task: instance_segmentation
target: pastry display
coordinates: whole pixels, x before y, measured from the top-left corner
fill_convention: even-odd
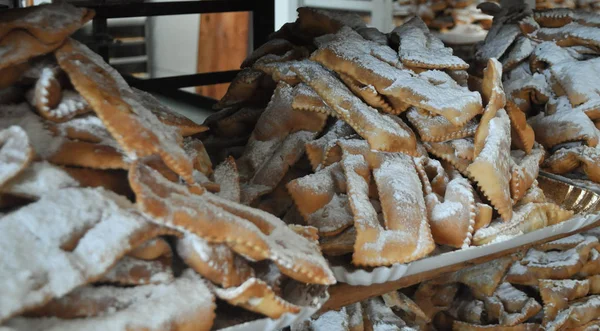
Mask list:
[[[337,310],[315,315],[309,320],[293,325],[291,330],[306,331],[330,330],[333,325],[338,330],[532,330],[595,330],[600,324],[600,271],[598,262],[600,258],[599,232],[594,230],[537,246],[526,251],[497,259],[406,288],[384,294]]]
[[[582,225],[593,217],[597,195],[583,190],[577,204],[570,186],[539,176],[539,169],[599,182],[598,129],[600,90],[596,83],[599,16],[567,10],[533,11],[511,1],[482,5],[483,10],[495,16],[494,24],[471,64],[455,55],[429,27],[456,29],[475,13],[474,3],[427,3],[435,8],[433,16],[413,17],[387,35],[369,27],[356,15],[299,7],[297,21],[285,25],[246,58],[227,92],[203,124],[196,123],[164,106],[152,95],[134,88],[98,55],[69,36],[92,18],[95,12],[60,3],[0,12],[0,246],[5,256],[0,262],[0,330],[215,330],[257,322],[300,330],[325,330],[334,325],[342,330],[553,330],[590,328],[599,323],[600,233],[593,231],[546,243],[519,254],[513,254],[334,311],[320,312],[303,322],[297,320],[315,313],[327,298],[327,287],[343,279],[329,267],[367,273],[438,255],[494,243],[567,221],[576,215]],[[461,11],[450,22],[442,16]]]
[[[331,263],[366,268],[411,262],[450,249],[460,249],[502,240],[567,220],[574,214],[541,195],[536,179],[546,153],[542,145],[535,142],[532,131],[522,116],[512,115],[506,104],[507,97],[502,82],[503,64],[495,59],[489,59],[480,83],[469,88],[468,64],[456,56],[416,17],[390,32],[387,44],[362,32],[364,23],[356,16],[300,7],[298,20],[285,26],[249,57],[242,72],[236,77],[227,94],[215,107],[221,109],[204,123],[212,130],[203,134],[213,165],[234,158],[238,170],[241,202],[281,217],[288,223],[314,227],[318,232],[321,249]],[[297,54],[291,60],[287,53]]]
[[[598,14],[567,9],[554,9],[532,12],[526,8],[509,3],[503,3],[504,8],[495,16],[494,25],[486,40],[478,50],[476,55],[479,67],[472,68],[476,77],[491,57],[500,59],[504,71],[502,79],[506,93],[508,115],[511,119],[513,145],[520,146],[527,152],[533,137],[549,155],[541,164],[542,170],[576,179],[582,179],[598,183],[600,179],[597,169],[598,159],[597,154],[598,136],[597,115],[600,105],[599,83],[596,77],[599,67],[596,37],[600,31],[598,23],[600,19]],[[478,84],[475,77],[473,83]]]
[[[406,22],[406,20],[413,16],[419,16],[426,24],[444,43],[448,44],[459,50],[461,45],[470,46],[484,39],[492,24],[492,16],[481,11],[478,6],[482,1],[473,0],[453,1],[425,0],[399,0],[394,2],[394,15],[399,18],[395,20],[398,26]]]
[[[194,136],[208,129],[170,110],[147,93],[131,88],[119,74],[88,48],[68,36],[91,18],[95,13],[63,4],[51,4],[1,13],[0,43],[6,47],[0,56],[1,69],[13,73],[0,92],[12,93],[13,97],[0,101],[0,243],[3,251],[0,311],[0,325],[6,330],[210,330],[217,319],[227,319],[227,311],[240,307],[248,311],[249,320],[264,317],[276,319],[285,313],[298,314],[336,280],[319,250],[317,229],[297,225],[290,227],[275,215],[239,203],[244,199],[240,179],[255,169],[238,167],[232,158],[213,164],[202,141]],[[292,124],[256,135],[258,143],[266,139],[284,139]],[[289,140],[279,153],[293,154],[298,143],[315,136],[311,132]],[[325,115],[306,125],[308,130],[319,131],[324,124]],[[297,292],[313,295],[312,301],[299,302]],[[258,187],[266,186],[269,178],[264,176],[254,184]],[[28,35],[26,45],[14,35]]]

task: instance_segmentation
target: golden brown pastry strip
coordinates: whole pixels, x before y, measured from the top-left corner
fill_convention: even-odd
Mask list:
[[[313,88],[336,113],[338,117],[350,125],[361,135],[365,137],[373,149],[384,151],[404,151],[410,153],[414,153],[416,146],[416,141],[413,133],[400,119],[396,120],[391,117],[379,114],[376,110],[366,105],[346,88],[332,73],[316,63],[306,60],[293,65],[292,70],[298,74],[304,82]]]
[[[192,175],[193,169],[192,162],[180,146],[182,138],[178,130],[161,123],[152,112],[145,108],[139,98],[116,71],[110,67],[97,55],[93,53],[86,47],[73,40],[68,40],[55,54],[61,67],[69,76],[76,89],[88,102],[119,144],[128,154],[139,158],[158,153],[167,166],[190,183],[194,182]]]
[[[172,226],[182,227],[213,243],[223,243],[242,256],[258,261],[272,258],[286,275],[303,282],[327,284],[334,282],[334,278],[318,250],[318,246],[295,234],[279,219],[267,213],[220,198],[209,193],[196,186],[187,187],[170,182],[148,166],[138,162],[133,164],[129,174],[131,186],[136,194],[138,204],[144,212],[155,217],[162,223]],[[284,241],[281,236],[287,237]]]

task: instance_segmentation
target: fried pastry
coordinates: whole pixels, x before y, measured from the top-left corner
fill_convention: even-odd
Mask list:
[[[511,267],[505,280],[513,284],[537,285],[540,279],[567,279],[579,272],[587,260],[592,248],[597,246],[599,240],[594,237],[586,237],[585,241],[579,244],[574,248],[564,251],[559,251],[541,252],[535,249],[530,249],[522,260],[514,263]]]
[[[449,87],[441,85],[437,86],[430,83],[425,79],[413,76],[410,71],[400,69],[388,64],[374,56],[364,53],[360,39],[346,40],[342,39],[338,41],[327,43],[311,55],[312,59],[339,73],[345,74],[365,85],[371,85],[382,95],[395,97],[412,106],[418,107],[443,116],[455,125],[460,126],[481,112],[481,100],[479,95],[462,88]],[[348,60],[357,57],[362,59],[358,62]],[[457,97],[450,100],[445,97],[451,95]]]
[[[133,164],[129,174],[130,183],[136,195],[138,206],[144,212],[158,219],[161,223],[171,226],[181,227],[213,243],[223,243],[242,256],[258,261],[266,259],[273,259],[284,273],[292,278],[309,283],[331,284],[335,281],[316,245],[295,234],[279,219],[267,213],[219,198],[197,187],[187,187],[170,182],[148,166],[138,162]],[[279,239],[285,235],[285,240]]]
[[[458,331],[477,331],[481,330],[504,331],[537,331],[541,329],[539,324],[530,323],[518,324],[514,326],[492,325],[481,325],[471,324],[463,322],[458,321],[454,321],[453,326],[453,330]]]
[[[589,291],[589,283],[586,279],[581,281],[572,279],[556,280],[545,279],[539,281],[540,294],[544,304],[544,319],[543,324],[546,325],[551,321],[555,319],[558,313],[569,306],[569,302],[586,296]]]
[[[58,151],[49,158],[50,162],[58,165],[71,166],[88,167],[94,169],[129,169],[129,159],[118,150],[110,146],[80,141],[74,141],[68,140],[63,142]]]
[[[600,313],[600,296],[594,295],[573,303],[569,305],[569,307],[558,313],[554,320],[546,324],[546,330],[552,331],[562,329],[569,329],[581,326],[593,320],[597,319]]]
[[[239,176],[236,165],[235,161],[232,157],[228,157],[224,162],[220,164],[215,168],[214,175],[215,182],[220,185],[220,191],[216,194],[223,198],[236,202],[240,202],[241,192],[239,180]]]
[[[25,170],[31,162],[34,156],[33,148],[31,147],[27,133],[19,126],[11,126],[0,131],[0,165],[0,188],[5,185],[8,181],[17,176]]]
[[[407,118],[419,134],[422,141],[427,142],[439,142],[467,137],[474,135],[478,124],[474,121],[469,121],[463,126],[457,126],[453,124],[444,117],[439,115],[432,116],[425,111],[420,110],[416,108],[410,108],[406,113]]]
[[[427,208],[427,212],[432,235],[434,240],[437,244],[445,244],[453,247],[464,248],[470,245],[475,222],[476,213],[475,199],[469,181],[460,176],[453,178],[446,186],[442,202],[439,196],[433,190],[423,167],[419,166],[417,161],[417,168],[424,186],[425,200]]]
[[[510,184],[511,196],[514,202],[518,202],[527,192],[533,184],[538,175],[540,165],[544,159],[545,153],[544,149],[539,146],[532,150],[530,154],[527,155],[524,151],[516,150],[511,151],[511,157],[514,162],[511,168],[511,175]]]
[[[47,194],[64,188],[80,186],[80,181],[71,176],[67,171],[45,161],[32,163],[18,175],[1,186],[0,191],[1,193],[32,200],[36,200]]]
[[[306,143],[306,153],[313,169],[315,171],[319,169],[321,165],[326,166],[332,164],[341,160],[341,150],[337,143],[338,141],[355,135],[354,129],[341,120],[336,120],[326,132],[319,138]]]
[[[589,179],[595,182],[600,182],[600,169],[597,168],[599,157],[597,149],[586,146],[580,146],[573,148],[566,148],[560,149],[547,159],[543,164],[543,168],[548,171],[553,173],[560,174],[571,172],[581,166]]]
[[[171,256],[172,254],[171,248],[167,241],[163,238],[159,237],[147,241],[127,253],[128,256],[138,259],[143,260],[155,260],[161,257],[166,256]]]
[[[4,23],[0,29],[0,46],[4,51],[0,57],[0,69],[24,62],[31,58],[51,52],[60,46],[66,38],[94,17],[95,13],[91,10],[80,8],[64,3],[22,8],[2,13],[0,20]]]
[[[293,92],[294,94],[292,104],[292,108],[296,110],[305,111],[310,111],[315,112],[322,113],[333,116],[335,113],[312,88],[307,85],[303,83],[299,83],[299,84],[295,86]]]
[[[226,289],[214,288],[214,291],[217,297],[231,304],[242,307],[245,309],[265,315],[271,318],[276,319],[285,313],[300,313],[301,307],[286,301],[275,293],[271,287],[264,281],[260,279],[252,277],[239,286]]]
[[[66,188],[45,195],[39,200],[3,217],[0,225],[5,236],[0,242],[4,251],[10,254],[3,259],[5,266],[1,270],[8,273],[19,272],[33,276],[25,278],[16,278],[7,274],[1,278],[5,281],[1,285],[5,294],[1,304],[0,320],[4,320],[25,310],[42,305],[53,297],[61,297],[75,288],[100,278],[114,263],[130,249],[158,235],[170,232],[147,222],[124,197],[99,189]],[[103,245],[97,246],[98,238],[102,238]],[[36,254],[43,250],[44,255]],[[35,234],[28,229],[35,229]]]
[[[166,165],[183,178],[190,183],[194,182],[192,175],[193,169],[192,162],[180,146],[182,139],[177,129],[168,126],[159,121],[157,117],[144,107],[139,98],[118,73],[110,67],[97,55],[93,53],[86,47],[73,40],[69,40],[61,48],[56,51],[56,57],[61,67],[69,76],[76,90],[83,96],[103,122],[108,130],[129,156],[139,158],[154,154],[160,155]]]
[[[151,261],[135,259],[129,256],[124,256],[111,269],[98,280],[98,283],[107,284],[114,284],[124,286],[151,284],[168,283],[172,282],[174,278],[173,271],[171,268],[171,257],[165,257]]]
[[[443,42],[431,33],[423,21],[418,17],[413,17],[402,25],[396,28],[392,33],[398,34],[399,44],[399,56],[403,64],[413,67],[431,69],[440,69],[463,70],[470,66],[461,59],[452,55],[452,50],[444,46]]]
[[[181,135],[185,137],[206,131],[208,127],[196,123],[181,114],[175,112],[160,102],[160,101],[150,94],[135,88],[132,89],[138,98],[139,102],[147,109],[151,111],[163,124],[170,126],[177,127],[180,131]]]
[[[541,113],[528,119],[528,122],[535,132],[536,140],[546,148],[551,148],[562,143],[576,141],[582,141],[591,147],[595,147],[598,143],[598,135],[597,130],[594,124],[583,112],[563,108],[568,106],[563,99],[560,107],[555,113],[551,114]],[[559,134],[552,132],[553,127],[562,127]]]
[[[298,74],[304,83],[313,88],[316,92],[335,112],[338,118],[342,119],[367,140],[373,149],[392,152],[403,151],[410,153],[414,153],[416,142],[413,132],[400,120],[396,120],[389,116],[380,114],[374,109],[368,106],[348,90],[343,83],[336,79],[332,73],[323,67],[316,63],[305,60],[293,65],[292,70]]]
[[[335,236],[328,237],[324,237],[320,238],[320,248],[324,255],[333,256],[338,256],[348,254],[353,252],[355,241],[356,243],[356,230],[354,227],[350,227],[339,234]]]
[[[354,223],[357,233],[353,256],[353,264],[359,265],[373,266],[408,262],[422,257],[430,253],[435,248],[427,220],[420,180],[415,170],[412,159],[408,156],[401,154],[397,154],[387,160],[383,160],[379,166],[373,168],[373,176],[378,185],[386,228],[380,225],[377,214],[370,201],[368,195],[369,190],[368,185],[371,177],[369,165],[363,156],[346,153],[343,158],[342,163],[347,179],[348,195],[354,216]],[[400,210],[398,204],[402,205],[409,204],[412,211],[409,218],[397,214]],[[400,200],[393,200],[397,196]],[[406,214],[406,209],[401,211]]]
[[[244,282],[254,276],[254,272],[248,263],[245,259],[237,255],[229,248],[225,245],[221,244],[211,244],[201,238],[187,232],[182,238],[177,241],[177,252],[188,265],[201,275],[212,282],[226,288],[239,286]]]
[[[488,297],[484,299],[487,312],[489,318],[498,320],[500,325],[509,326],[514,326],[524,323],[540,311],[543,307],[533,298],[529,297],[523,292],[519,290],[509,283],[505,282],[498,286],[493,296]]]
[[[512,202],[510,192],[510,134],[510,121],[504,110],[500,109],[494,118],[489,121],[489,131],[485,137],[483,148],[477,154],[477,140],[475,140],[475,160],[467,167],[466,171],[473,180],[476,181],[478,186],[491,203],[494,208],[498,211],[503,220],[507,221],[511,219],[512,215]]]
[[[533,202],[516,206],[513,211],[512,218],[508,221],[496,221],[491,223],[488,227],[480,229],[473,235],[473,245],[483,245],[494,241],[505,236],[513,236],[530,232],[548,226],[554,225],[569,219],[573,216],[574,212],[569,210],[564,209],[553,203],[538,203]]]
[[[57,317],[43,317],[35,318],[19,317],[9,320],[6,325],[14,330],[74,330],[91,329],[132,330],[149,330],[156,331],[168,328],[179,331],[187,330],[191,328],[198,330],[210,330],[215,316],[215,307],[214,298],[204,280],[188,269],[182,276],[167,284],[146,285],[129,288],[122,288],[105,286],[101,287],[83,287],[76,290],[65,297],[50,302],[37,313],[41,315]],[[156,307],[161,307],[161,313],[156,312]]]

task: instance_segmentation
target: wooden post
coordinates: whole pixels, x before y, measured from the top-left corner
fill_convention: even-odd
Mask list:
[[[239,69],[240,65],[247,55],[248,49],[249,18],[250,18],[249,12],[233,12],[229,13],[200,14],[200,27],[198,51],[198,63],[197,67],[199,73]],[[197,92],[202,95],[216,99],[220,99],[225,93],[230,84],[217,84],[219,85],[201,86],[196,88]]]

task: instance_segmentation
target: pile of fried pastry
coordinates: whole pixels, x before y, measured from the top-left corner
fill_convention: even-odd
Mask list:
[[[481,75],[482,69],[490,58],[498,58],[502,64],[504,88],[507,100],[505,109],[513,122],[513,142],[520,142],[522,148],[528,151],[534,139],[550,154],[541,166],[543,170],[553,173],[600,183],[600,154],[598,150],[600,119],[600,47],[600,14],[566,9],[553,9],[533,12],[525,8],[502,8],[494,19],[494,24],[485,41],[477,51],[475,56],[479,67],[474,70],[474,75]]]
[[[272,214],[239,203],[240,190],[235,163],[229,159],[213,167],[201,140],[192,136],[208,129],[168,110],[150,95],[130,87],[120,75],[87,47],[68,37],[90,19],[94,12],[64,4],[53,4],[0,12],[0,186],[0,294],[0,330],[209,330],[226,326],[232,321],[230,310],[245,310],[257,313],[249,318],[265,317],[277,318],[286,313],[296,313],[313,302],[335,279],[318,246],[316,229],[299,225],[289,226]]]
[[[404,289],[390,293],[313,317],[309,320],[292,326],[293,331],[317,331],[338,330],[360,331],[365,330],[458,330],[462,331],[489,330],[507,331],[560,330],[598,330],[600,322],[600,230],[596,229],[589,232],[575,235],[540,245],[525,252],[504,257]]]
[[[221,110],[204,122],[212,129],[203,140],[214,164],[233,157],[239,173],[242,203],[267,211],[290,224],[308,225],[317,228],[323,253],[328,256],[351,256],[353,266],[373,267],[413,261],[444,250],[484,244],[561,222],[574,214],[547,199],[535,180],[546,150],[532,140],[523,142],[510,133],[522,129],[507,114],[502,83],[502,64],[494,58],[490,60],[477,90],[468,89],[468,64],[453,55],[418,17],[392,31],[386,44],[380,42],[387,36],[372,30],[365,34],[355,17],[300,7],[297,22],[287,24],[247,58],[224,98],[215,106]]]
[[[405,19],[416,15],[422,19],[432,31],[438,32],[438,36],[446,43],[454,45],[461,44],[473,44],[484,39],[487,32],[492,24],[492,16],[484,13],[477,7],[481,1],[473,0],[460,0],[456,1],[440,0],[398,0],[395,6],[403,15]]]
[[[564,8],[584,10],[587,11],[600,12],[600,1],[596,0],[536,0],[536,9],[545,9]]]

